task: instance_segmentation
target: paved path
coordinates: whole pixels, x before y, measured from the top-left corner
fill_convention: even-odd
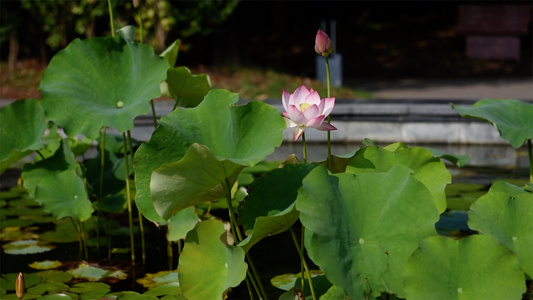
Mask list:
[[[461,99],[478,100],[484,98],[511,98],[523,100],[533,100],[533,77],[528,78],[511,79],[443,79],[439,80],[433,79],[413,79],[391,80],[349,80],[345,83],[349,85],[367,90],[380,98],[389,99],[443,99],[447,100],[456,99]]]

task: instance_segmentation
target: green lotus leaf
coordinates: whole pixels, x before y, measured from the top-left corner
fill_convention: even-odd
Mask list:
[[[59,282],[44,282],[46,283],[39,284],[30,288],[27,289],[27,292],[30,294],[42,295],[46,293],[50,293],[51,294],[65,292],[69,290],[69,286],[63,283]]]
[[[23,180],[24,187],[30,196],[35,196],[36,187],[43,178],[51,174],[58,173],[69,170],[75,170],[76,166],[76,161],[74,155],[70,149],[68,140],[62,140],[62,146],[54,154],[54,155],[44,160],[39,161],[33,164],[26,164],[21,175]]]
[[[296,207],[300,212],[300,219],[306,230],[305,246],[311,259],[323,270],[331,283],[342,288],[349,298],[360,298],[366,296],[379,296],[381,291],[398,294],[402,298],[403,268],[408,257],[417,246],[420,240],[436,234],[435,225],[438,219],[438,213],[431,194],[426,187],[411,174],[413,170],[398,164],[385,173],[364,173],[357,175],[346,173],[330,175],[323,166],[316,167],[305,177],[296,202]]]
[[[443,213],[446,208],[446,198],[445,189],[447,184],[451,182],[451,175],[441,160],[433,155],[430,151],[424,148],[416,147],[409,148],[401,143],[396,143],[383,148],[372,146],[362,148],[355,156],[347,168],[347,172],[358,174],[372,172],[385,172],[394,166],[399,164],[407,167],[414,171],[412,176],[424,184],[431,193],[439,213]]]
[[[169,67],[167,60],[154,54],[153,50],[150,46],[126,41],[122,36],[118,35],[113,38],[92,38],[84,40],[76,39],[53,57],[44,73],[40,86],[42,97],[42,104],[45,109],[47,117],[55,123],[63,127],[66,134],[71,137],[80,134],[92,139],[96,138],[103,126],[112,127],[123,133],[133,127],[133,121],[135,117],[148,113],[149,107],[148,102],[152,99],[160,96],[160,84],[166,77],[166,72]]]
[[[34,99],[22,99],[13,102],[5,106],[0,109],[0,120],[2,120],[2,127],[0,127],[0,140],[2,145],[0,148],[0,173],[6,170],[10,165],[44,146],[42,140],[44,133],[47,128],[47,122],[41,102]]]
[[[34,99],[22,99],[13,102],[5,106],[0,109],[0,118],[2,121],[2,126],[0,129],[0,139],[2,142],[2,147],[0,147],[0,160],[4,160],[14,151],[37,150],[42,147],[41,139],[47,127],[47,122],[41,102]]]
[[[126,299],[130,299],[129,297],[141,296],[142,294],[139,293],[134,291],[117,291],[119,292],[114,292],[106,294],[105,296],[106,298],[104,299]],[[147,299],[151,299],[153,298],[149,298]]]
[[[323,295],[322,295],[320,299],[323,300],[330,300],[345,299],[346,297],[343,289],[336,286],[331,286],[333,287],[329,288],[327,292]]]
[[[38,297],[39,300],[69,300],[74,299],[67,293],[59,293],[57,294],[51,294]],[[25,297],[24,299],[26,299]]]
[[[189,207],[170,217],[168,221],[168,234],[167,239],[170,241],[177,241],[185,238],[187,234],[190,230],[194,229],[199,220],[194,207]]]
[[[57,220],[65,217],[72,217],[83,222],[90,218],[94,210],[85,190],[85,184],[84,180],[71,170],[67,170],[59,173],[52,174],[40,180],[37,186],[35,196],[37,201],[43,204],[44,211],[51,213]]]
[[[273,215],[265,216],[260,216],[255,219],[253,230],[244,240],[240,242],[238,246],[242,248],[244,251],[248,252],[250,248],[261,240],[269,236],[281,233],[289,229],[299,218],[299,212],[295,208],[294,202],[284,210]]]
[[[30,220],[14,219],[9,219],[5,220],[1,220],[0,223],[0,229],[4,229],[10,227],[26,227],[30,226],[34,224],[34,221]]]
[[[231,189],[236,179],[238,174],[243,167],[228,160],[220,161],[215,158],[207,147],[199,144],[193,144],[189,148],[181,160],[177,162],[161,166],[152,173],[150,187],[153,199],[153,204],[157,212],[163,219],[167,219],[185,208],[206,202],[224,198],[227,194],[227,189]],[[224,182],[228,179],[229,185]]]
[[[69,290],[69,292],[80,294],[80,300],[87,299],[98,299],[102,297],[111,291],[110,286],[104,283],[100,282],[81,282],[83,283],[78,283],[72,286]]]
[[[83,283],[79,283],[72,285],[70,291],[74,293],[85,293],[97,290],[110,289],[110,285],[100,282],[81,282]]]
[[[34,232],[34,231],[38,230],[38,227],[22,228],[17,226],[17,227],[13,226],[15,227],[7,227],[1,230],[0,235],[0,241],[12,241],[21,240],[38,239],[39,235]]]
[[[177,282],[173,282],[171,283],[167,283],[156,287],[149,290],[144,293],[143,294],[143,295],[150,296],[155,296],[176,295],[182,295],[180,284]]]
[[[196,108],[176,110],[161,119],[160,124],[148,142],[143,144],[137,151],[134,158],[135,179],[137,188],[136,203],[139,209],[146,218],[152,221],[165,221],[157,213],[152,202],[152,195],[150,191],[150,183],[152,172],[164,164],[174,163],[182,159],[186,152],[193,143],[204,144],[219,161],[228,160],[236,164],[244,166],[251,166],[259,162],[274,151],[274,147],[281,145],[285,123],[277,109],[262,102],[253,101],[243,106],[234,105],[238,99],[238,95],[225,90],[211,90]]]
[[[288,291],[296,285],[297,281],[301,281],[301,273],[294,274],[290,273],[289,274],[285,274],[274,276],[276,277],[271,278],[270,283],[275,287],[282,290]],[[324,275],[324,272],[323,272],[319,270],[310,270],[311,276],[313,278]]]
[[[297,195],[297,191],[301,187],[303,178],[314,168],[318,165],[315,164],[292,164],[273,170],[263,176],[255,180],[249,188],[249,195],[244,203],[241,212],[241,218],[244,226],[248,233],[248,237],[239,244],[247,252],[252,246],[263,238],[283,232],[289,229],[299,219],[299,213],[295,210],[294,205]]]
[[[37,275],[42,277],[45,283],[46,282],[56,282],[65,283],[70,281],[73,277],[73,275],[67,272],[55,270],[46,270],[48,271],[43,271],[35,273]],[[59,261],[59,265],[55,266],[58,267],[62,265]]]
[[[178,272],[176,271],[163,271],[153,274],[148,274],[143,278],[137,279],[137,282],[145,287],[149,289],[151,289],[158,286],[169,283],[178,282]]]
[[[225,245],[221,240],[221,236],[226,233],[224,226],[219,220],[209,220],[198,223],[195,229],[189,232],[186,238],[184,247],[180,257],[178,267],[179,271],[179,282],[184,296],[188,299],[221,299],[223,294],[228,288],[237,286],[246,276],[247,265],[244,261],[245,254],[241,248],[233,246]]]
[[[506,193],[513,196],[524,193],[525,189],[522,187],[503,181],[498,181],[494,183],[491,185],[489,192],[501,192]]]
[[[127,294],[119,295],[121,296],[117,299],[124,300],[159,300],[159,298],[155,296],[149,295],[140,294],[136,294],[130,293],[131,294]]]
[[[30,264],[29,265],[31,268],[39,270],[43,270],[54,269],[60,267],[63,263],[59,261],[55,260],[55,261],[46,260],[44,261],[37,261]],[[38,275],[45,277],[45,276],[41,275],[43,274],[47,274],[47,276],[52,276],[49,274],[57,274],[54,272],[59,272],[62,274],[67,274],[67,273],[60,271],[51,271],[47,273],[45,272],[38,272],[42,274]],[[71,279],[63,281],[58,280],[54,280],[52,281],[66,282],[70,280]]]
[[[81,278],[86,279],[92,281],[98,281],[105,277],[108,271],[104,269],[87,265],[86,263],[81,263],[78,267],[78,268],[67,271],[71,274],[76,278]]]
[[[70,148],[67,140],[63,140],[62,146],[53,157],[31,165],[25,165],[22,177],[24,180],[24,185],[28,190],[30,195],[34,195],[36,200],[43,205],[43,210],[52,214],[56,219],[60,219],[64,217],[73,217],[80,221],[84,221],[91,217],[93,209],[85,188],[85,180],[78,175],[78,164],[75,160]]]
[[[179,47],[181,43],[182,42],[178,39],[177,39],[168,47],[160,54],[160,56],[165,57],[169,63],[170,67],[172,68],[175,66],[177,59],[179,51]]]
[[[436,149],[428,147],[423,147],[430,151],[436,157],[438,157],[442,159],[445,159],[454,164],[455,166],[460,167],[464,167],[468,161],[470,157],[469,155],[458,155],[452,154]]]
[[[177,68],[172,68],[167,71],[167,78],[166,80],[170,94],[177,102],[178,106],[183,107],[195,107],[200,103],[211,88],[211,84],[208,75],[205,74],[193,75],[187,67],[179,67]]]
[[[494,236],[504,245],[511,249],[518,258],[521,265],[529,276],[533,277],[533,203],[533,194],[526,192],[513,195],[501,192],[491,191],[484,196],[480,198],[473,204],[469,213],[469,219],[468,224],[472,229],[480,231],[483,234],[488,234]]]
[[[514,148],[518,148],[522,146],[526,140],[533,139],[533,123],[531,119],[533,115],[533,104],[523,101],[512,99],[483,99],[476,102],[473,106],[469,107],[456,106],[451,104],[453,108],[457,110],[461,116],[481,119],[492,124],[498,131],[501,137],[509,142]]]
[[[9,273],[5,274],[5,273],[0,276],[0,286],[4,289],[8,291],[14,291],[15,289],[16,284],[16,280],[18,276],[18,273]],[[34,286],[40,283],[41,283],[42,279],[41,277],[32,273],[23,273],[24,276],[25,286],[27,288]]]
[[[516,257],[511,251],[501,244],[493,237],[489,235],[472,235],[459,240],[438,236],[428,238],[420,242],[419,246],[408,260],[405,266],[405,294],[408,299],[521,299],[523,294],[526,290],[525,277]]]
[[[36,240],[22,240],[20,241],[15,241],[1,245],[5,253],[13,255],[21,255],[41,253],[53,250],[56,247],[45,242],[41,242]]]

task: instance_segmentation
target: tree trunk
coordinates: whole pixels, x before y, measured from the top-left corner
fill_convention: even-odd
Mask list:
[[[16,65],[18,61],[19,47],[18,35],[17,35],[16,31],[11,31],[10,36],[9,46],[8,67],[9,72],[13,72],[15,69]]]

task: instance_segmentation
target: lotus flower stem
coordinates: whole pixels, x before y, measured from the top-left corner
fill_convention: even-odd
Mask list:
[[[143,265],[146,265],[146,256],[145,235],[143,221],[143,217],[140,211],[138,211],[139,224],[139,228],[141,239],[141,248],[142,254],[141,252],[142,261]]]
[[[168,266],[168,270],[171,271],[173,270],[173,250],[172,243],[171,241],[167,239],[167,252]],[[168,233],[167,234],[168,236]]]
[[[45,160],[45,158],[39,150],[36,150],[36,153],[40,156],[42,160]]]
[[[108,6],[110,21],[111,36],[114,37],[115,35],[114,25],[113,16],[113,12],[111,2],[111,0],[108,0]]]
[[[107,125],[103,127],[102,135],[101,144],[100,142],[101,149],[100,153],[101,155],[100,168],[101,166],[100,173],[99,190],[98,201],[102,200],[103,188],[104,182],[104,173],[105,151],[105,141]],[[99,256],[100,250],[100,220],[101,212],[98,208],[98,215],[96,227],[97,241],[97,256]]]
[[[138,12],[140,23],[140,43],[144,43],[144,34],[143,19],[141,13],[140,8],[137,10]],[[153,99],[149,101],[151,102],[150,103],[152,111],[152,115],[154,124],[154,128],[157,128],[157,117],[155,109],[155,107]]]
[[[135,265],[135,253],[134,246],[135,248],[134,239],[133,223],[132,206],[131,195],[129,182],[128,177],[129,179],[129,168],[128,149],[126,141],[126,135],[127,134],[123,133],[123,143],[125,162],[126,193],[128,214],[129,220],[130,237],[131,259],[133,265]]]
[[[141,238],[142,259],[143,266],[144,265],[146,264],[146,257],[145,236],[143,220],[143,217],[140,211],[138,210],[139,223],[139,227]],[[129,152],[131,156],[131,162],[133,162],[133,158],[134,154],[133,147],[132,139],[130,130],[128,130],[127,133],[128,142],[129,148]]]
[[[231,192],[231,188],[232,186],[228,178],[225,179],[226,193],[226,198],[229,210],[231,230],[236,242],[238,243],[242,241],[243,239],[242,235],[239,229],[233,209],[231,199],[232,199]],[[260,278],[253,262],[249,254],[245,253],[246,258],[252,272],[247,268],[247,274],[251,281],[260,299],[267,299],[265,290],[261,283]]]
[[[251,289],[250,282],[250,280],[248,276],[245,277],[245,282],[247,287],[248,293],[249,291],[250,300],[253,300],[253,293]]]
[[[88,260],[88,254],[87,243],[86,232],[85,227],[83,222],[79,221],[80,229],[80,233],[83,247],[84,259],[87,260]]]
[[[327,55],[325,58],[326,65],[327,79],[327,98],[331,97],[331,81],[330,70],[329,59]],[[327,166],[328,170],[331,166],[331,132],[327,130],[327,145],[328,149]],[[328,115],[327,120],[328,124],[331,124],[331,115]]]
[[[303,265],[305,269],[306,276],[307,276],[313,300],[317,300],[314,290],[310,271],[304,257],[303,252],[301,249],[296,236],[292,227],[289,230],[291,234],[294,243],[297,249]],[[303,288],[303,283],[302,285],[302,290]],[[303,279],[303,275],[302,273],[302,277]]]
[[[81,232],[79,226],[77,226],[76,222],[75,222],[73,217],[69,217],[70,220],[74,228],[75,229],[78,236],[79,248],[79,253],[81,254],[83,251],[83,245]]]
[[[306,164],[307,162],[307,156],[306,145],[305,132],[302,133],[303,150],[303,163]]]
[[[531,148],[531,140],[527,140],[527,150],[529,158],[529,182],[533,184],[533,151]]]
[[[157,117],[155,109],[154,99],[150,100],[151,110],[152,108],[152,115],[154,124],[154,128],[157,128],[158,123],[157,122]]]

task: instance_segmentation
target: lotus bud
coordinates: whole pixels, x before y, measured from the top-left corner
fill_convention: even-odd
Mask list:
[[[333,44],[331,40],[327,34],[323,31],[319,29],[316,36],[315,43],[315,49],[316,53],[324,57],[328,57],[334,50]]]
[[[22,272],[19,272],[18,277],[17,275],[15,290],[16,290],[16,294],[18,298],[22,298],[24,295],[25,291],[25,287],[24,276]]]
[[[132,0],[134,8],[138,8],[140,3],[140,0]]]

